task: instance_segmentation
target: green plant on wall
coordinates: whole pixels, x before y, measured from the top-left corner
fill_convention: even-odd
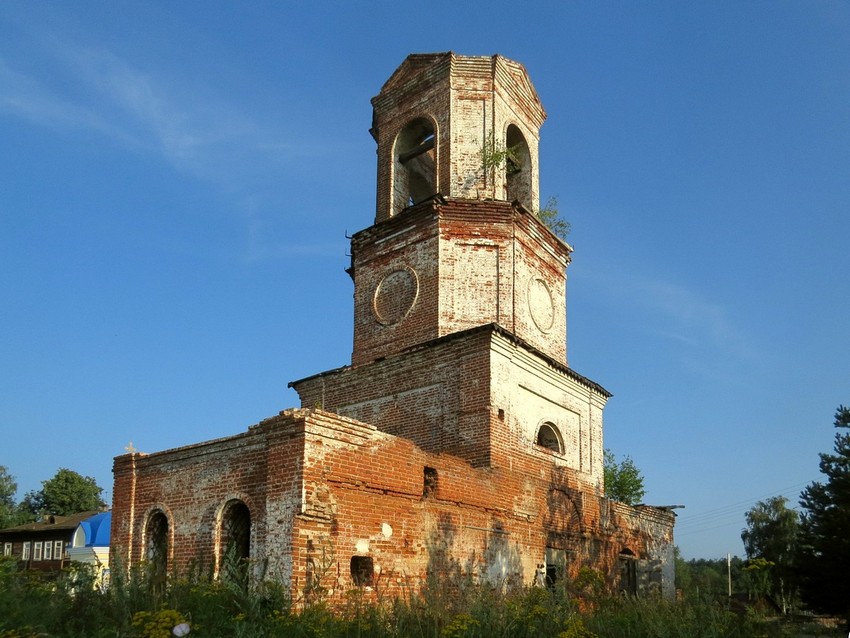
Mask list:
[[[561,239],[565,241],[571,229],[570,223],[561,217],[558,208],[558,201],[556,197],[550,197],[542,208],[537,213],[538,218],[557,236]]]
[[[491,132],[487,137],[481,151],[482,167],[485,177],[492,176],[493,171],[504,166],[509,174],[517,173],[522,170],[522,160],[520,155],[521,145],[508,146]],[[544,206],[536,212],[537,217],[559,238],[565,241],[571,229],[570,223],[561,217],[558,208],[558,199],[554,196],[549,198]]]
[[[520,156],[521,144],[508,147],[502,140],[497,140],[492,131],[487,137],[481,150],[482,167],[485,175],[490,175],[493,170],[506,166],[509,173],[519,172],[522,168],[522,162]]]
[[[316,541],[308,540],[307,546],[308,550],[307,567],[307,572],[303,591],[305,603],[309,604],[323,600],[328,594],[330,590],[326,584],[326,579],[332,580],[333,574],[336,564],[336,558],[334,548],[329,539],[323,537]]]

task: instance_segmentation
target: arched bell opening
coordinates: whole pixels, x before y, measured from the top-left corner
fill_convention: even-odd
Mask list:
[[[508,201],[518,201],[529,210],[533,209],[534,203],[532,197],[533,170],[530,150],[523,134],[516,125],[510,124],[507,129],[506,136],[506,146],[507,150],[505,163],[506,179],[506,193]]]
[[[436,193],[436,151],[435,128],[433,122],[427,118],[419,117],[409,122],[401,131],[395,141],[393,156],[394,160],[393,183],[393,215],[397,214],[407,207],[428,199]]]

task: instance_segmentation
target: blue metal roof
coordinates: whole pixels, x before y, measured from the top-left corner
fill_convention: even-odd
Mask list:
[[[110,544],[111,522],[111,512],[102,512],[91,517],[81,522],[79,527],[83,529],[85,536],[85,547],[108,547]]]

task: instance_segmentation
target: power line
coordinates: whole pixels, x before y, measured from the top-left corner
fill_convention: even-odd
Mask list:
[[[716,523],[720,520],[727,520],[731,523],[735,519],[742,517],[746,510],[757,502],[776,496],[785,496],[790,492],[796,492],[812,483],[807,482],[789,486],[764,495],[739,501],[717,508],[696,513],[692,516],[688,515],[687,510],[680,514],[681,522],[676,525],[676,535],[685,535],[701,531],[707,531],[711,529],[716,529],[726,525],[716,525],[708,528],[704,526],[711,523]],[[695,526],[697,529],[692,530]]]

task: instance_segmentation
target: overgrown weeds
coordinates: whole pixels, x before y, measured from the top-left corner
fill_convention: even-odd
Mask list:
[[[83,566],[74,565],[56,578],[15,569],[15,562],[0,560],[0,638],[82,637],[105,638],[231,637],[378,638],[525,638],[543,636],[561,638],[652,638],[775,637],[796,635],[787,629],[754,616],[736,615],[717,604],[684,602],[675,604],[658,600],[603,596],[592,573],[583,571],[573,582],[562,582],[558,588],[513,588],[479,584],[461,577],[448,581],[431,577],[421,591],[408,591],[404,597],[376,602],[367,590],[354,589],[347,593],[344,603],[333,608],[320,595],[294,605],[281,585],[265,579],[250,587],[240,571],[237,577],[216,579],[201,567],[179,577],[172,575],[164,587],[158,586],[142,564],[125,577],[116,569],[109,589],[97,589],[92,573]]]

